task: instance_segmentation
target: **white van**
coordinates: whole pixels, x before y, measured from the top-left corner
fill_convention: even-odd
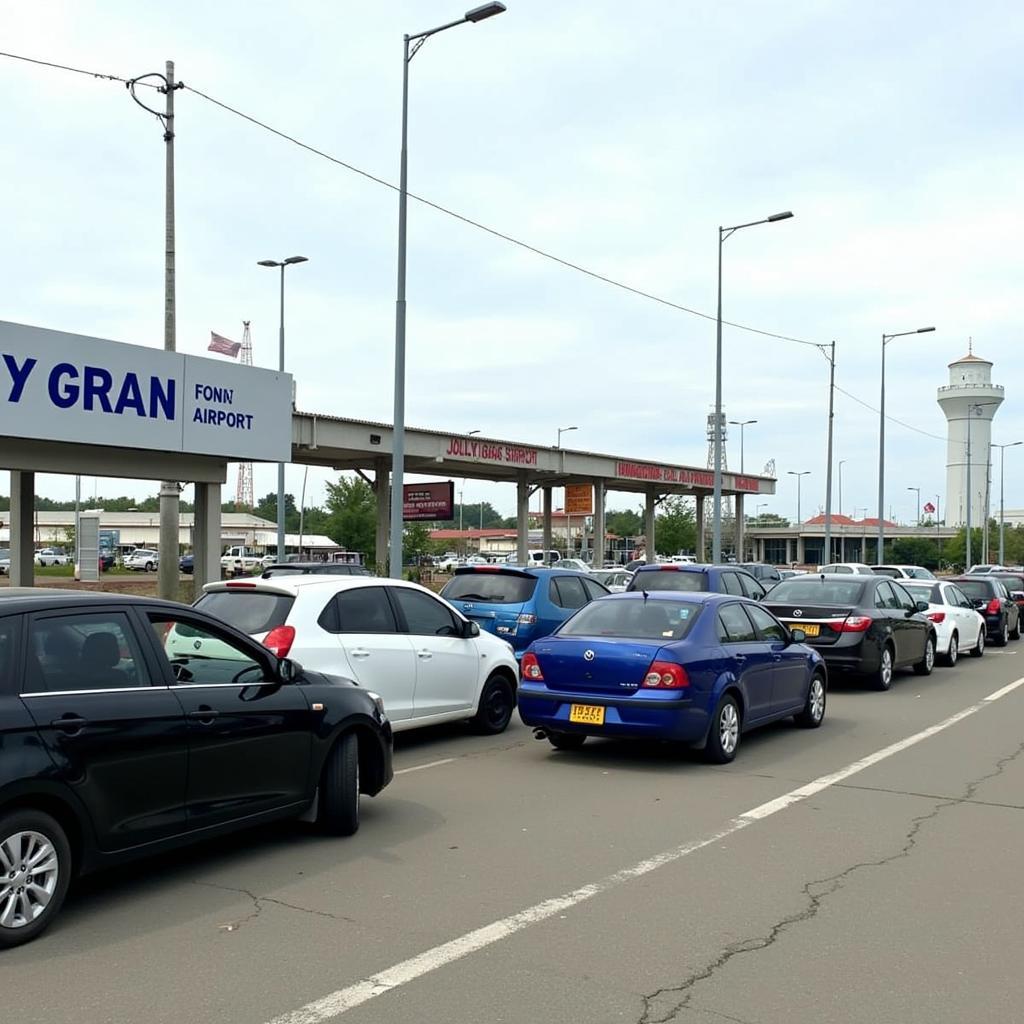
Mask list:
[[[561,553],[555,550],[544,551],[539,549],[530,549],[527,554],[527,564],[533,566],[545,566],[550,565],[562,558]],[[505,564],[514,565],[519,564],[519,559],[517,553],[510,553],[505,560]]]

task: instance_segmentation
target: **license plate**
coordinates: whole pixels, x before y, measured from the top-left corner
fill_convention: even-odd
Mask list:
[[[602,706],[572,704],[570,708],[569,721],[574,723],[596,725],[600,726],[604,724],[605,708]]]
[[[820,624],[795,622],[790,624],[790,629],[801,629],[808,638],[813,637],[818,637],[820,634]]]

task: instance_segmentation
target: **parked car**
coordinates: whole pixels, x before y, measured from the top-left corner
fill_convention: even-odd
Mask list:
[[[1020,615],[1024,617],[1024,572],[1005,570],[993,570],[992,575],[1003,583],[1009,593],[1010,598],[1017,604]],[[1024,629],[1024,618],[1019,619]]]
[[[576,610],[593,600],[607,595],[609,591],[588,573],[539,567],[486,566],[459,569],[441,592],[442,596],[483,629],[510,643],[518,659],[533,640],[549,634]]]
[[[282,576],[303,575],[362,576],[369,576],[373,575],[365,566],[353,564],[322,562],[289,562],[284,564],[272,564],[264,568],[260,578],[267,579]]]
[[[803,629],[808,643],[822,654],[831,673],[836,670],[866,676],[876,689],[889,690],[895,669],[912,666],[919,675],[930,675],[934,667],[936,644],[936,624],[927,618],[928,602],[916,600],[896,581],[869,573],[813,574],[781,581],[773,588],[763,604],[786,624]]]
[[[633,574],[622,568],[591,570],[592,578],[603,584],[612,594],[625,591]]]
[[[550,550],[546,551],[542,550],[530,549],[527,553],[527,560],[525,564],[529,566],[549,566],[554,564],[562,558],[560,551]],[[505,564],[513,565],[517,565],[519,561],[518,554],[514,552],[507,555],[505,559]]]
[[[115,552],[109,549],[101,549],[99,552],[99,566],[101,572],[108,571],[116,566],[116,556]]]
[[[955,665],[961,651],[970,651],[973,656],[980,657],[984,654],[986,635],[985,619],[976,609],[973,603],[954,582],[933,580],[909,580],[901,580],[901,585],[915,600],[928,602],[930,608],[925,614],[935,624],[936,638],[936,654],[949,666]]]
[[[929,570],[921,566],[900,564],[878,565],[871,566],[871,571],[876,575],[905,580],[911,579],[926,580],[936,580],[935,575]]]
[[[858,563],[851,562],[847,563],[831,563],[819,566],[817,570],[818,574],[838,574],[873,575],[872,568],[864,563]]]
[[[1010,639],[1019,639],[1021,635],[1020,609],[1001,580],[993,575],[964,575],[951,579],[972,602],[985,619],[988,638],[997,646],[1006,646]]]
[[[431,591],[415,583],[372,577],[307,574],[207,584],[195,607],[230,623],[281,656],[293,656],[310,669],[343,675],[380,694],[395,731],[449,721],[470,720],[481,733],[499,733],[506,728],[514,711],[517,665],[509,643],[487,634]],[[169,645],[188,651],[193,641],[189,636],[167,638]]]
[[[552,564],[553,568],[565,570],[566,569],[589,573],[592,571],[590,565],[582,559],[574,558],[559,559]]]
[[[351,834],[358,828],[360,794],[377,795],[392,778],[392,734],[379,696],[347,680],[304,669],[220,621],[180,604],[118,594],[36,590],[5,593],[0,599],[0,855],[0,947],[12,947],[36,938],[57,916],[72,877],[124,861],[275,819],[305,816],[332,834]],[[188,634],[189,646],[168,651],[167,637]]]
[[[1000,572],[1007,571],[1007,568],[998,564],[975,564],[968,568],[966,575],[979,575],[988,574],[994,572]]]
[[[825,713],[827,674],[821,655],[801,642],[801,630],[790,631],[758,603],[743,598],[709,593],[632,593],[611,596],[586,606],[548,637],[532,643],[522,658],[519,694],[520,714],[525,724],[537,728],[557,749],[577,749],[591,735],[649,738],[704,745],[706,758],[723,764],[734,759],[744,730],[793,715],[802,726],[819,727]]]
[[[183,574],[192,575],[194,574],[194,554],[190,553],[182,556],[179,560],[179,572]]]
[[[780,569],[779,571],[781,579],[787,579],[798,576],[807,575],[806,571],[793,569]]]
[[[158,568],[159,562],[159,553],[151,549],[137,548],[125,557],[123,563],[124,567],[129,570],[151,572]]]
[[[63,566],[71,564],[71,556],[64,552],[63,549],[50,547],[37,551],[34,557],[35,564],[41,567],[50,566]]]
[[[745,570],[767,587],[782,579],[781,571],[777,567],[764,563],[741,563],[739,567]]]
[[[697,592],[701,591],[723,593],[760,600],[767,594],[764,585],[739,566],[722,566],[675,563],[665,563],[638,567],[627,587],[627,591],[650,591]]]
[[[10,571],[10,549],[0,549],[0,575],[9,575]]]

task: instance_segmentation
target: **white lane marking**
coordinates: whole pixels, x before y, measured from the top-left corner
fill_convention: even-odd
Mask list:
[[[394,771],[395,776],[440,766],[454,762],[457,758],[447,758],[443,759],[410,767]]]
[[[268,1024],[321,1024],[373,999],[601,894],[685,857],[734,834],[756,822],[761,821],[949,728],[1024,685],[1022,677],[940,722],[742,814],[714,833],[670,849],[575,890],[542,902],[444,943],[347,987],[274,1018]]]

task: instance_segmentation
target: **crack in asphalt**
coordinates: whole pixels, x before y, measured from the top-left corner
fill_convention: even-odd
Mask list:
[[[252,901],[253,907],[252,912],[242,918],[220,926],[223,931],[236,931],[246,924],[256,919],[261,915],[265,904],[272,904],[307,914],[355,924],[354,920],[348,917],[297,905],[277,898],[266,896],[260,896],[248,889],[195,880],[193,884],[245,896]]]
[[[864,868],[882,867],[909,856],[918,842],[918,836],[924,825],[949,807],[973,802],[973,797],[982,784],[1000,775],[1008,765],[1024,753],[1024,741],[1015,751],[999,759],[991,771],[968,783],[962,796],[941,798],[928,812],[912,818],[901,849],[890,855],[876,860],[858,862],[833,875],[807,882],[801,890],[807,902],[803,909],[781,918],[765,934],[744,939],[726,946],[716,958],[678,984],[662,987],[648,995],[642,995],[643,1010],[637,1024],[668,1024],[679,1019],[680,1012],[699,1009],[690,1005],[694,987],[710,978],[737,956],[762,950],[771,946],[789,929],[816,916],[827,898],[839,890],[850,876]],[[740,1019],[701,1007],[700,1012],[712,1013],[733,1020]],[[659,1009],[657,1004],[673,999],[670,1006]]]
[[[968,803],[976,806],[991,807],[1001,809],[1024,810],[1024,804],[1018,804],[981,800],[938,794],[878,787],[864,786],[840,783],[833,788],[869,792],[875,792],[938,801],[946,801],[958,804]]]

